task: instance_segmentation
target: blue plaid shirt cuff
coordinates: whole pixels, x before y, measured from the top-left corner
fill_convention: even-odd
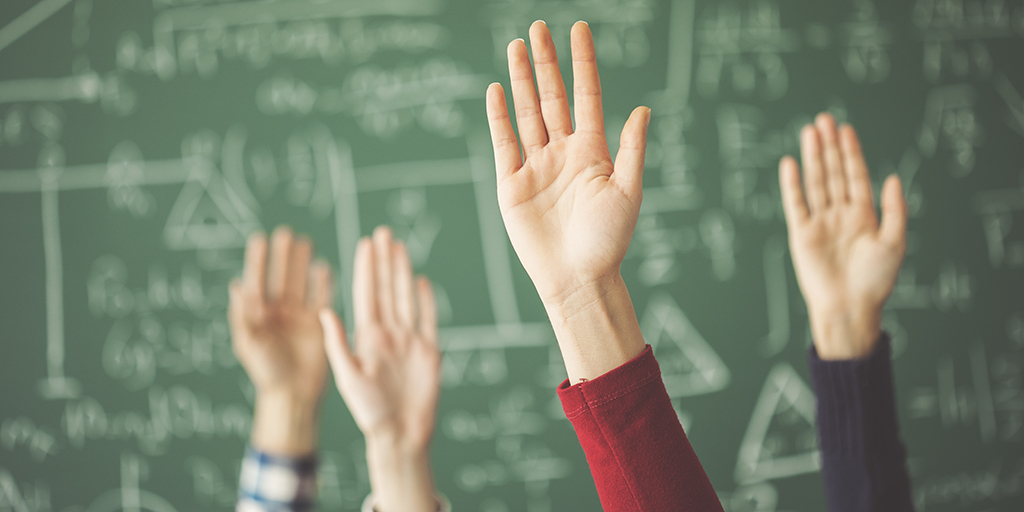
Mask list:
[[[242,465],[239,488],[239,499],[235,512],[304,512],[314,509],[316,498],[316,472],[317,462],[315,456],[296,458],[268,455],[248,446]]]

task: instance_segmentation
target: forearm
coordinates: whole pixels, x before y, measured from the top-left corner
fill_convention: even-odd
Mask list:
[[[294,457],[308,456],[315,453],[318,434],[319,399],[300,398],[285,392],[258,392],[255,405],[253,426],[251,436],[251,444],[258,451],[275,456]]]
[[[891,356],[888,338],[883,334],[877,342],[874,350],[864,358],[839,361],[824,361],[813,348],[808,355],[812,378],[817,396],[818,435],[822,458],[822,470],[828,504],[830,512],[907,512],[913,510],[910,481],[906,468],[906,453],[900,438],[890,360]]]
[[[662,382],[660,370],[650,349],[645,347],[640,356],[593,380],[570,386],[566,380],[557,390],[565,412],[573,425],[585,453],[604,511],[609,512],[679,510],[709,512],[722,510],[715,493],[681,426]]]
[[[621,276],[617,273],[603,280],[586,285],[545,303],[546,309],[556,336],[571,384],[594,379],[634,359],[643,352],[645,345],[629,293]]]
[[[366,439],[367,445],[367,461],[372,490],[376,503],[375,512],[436,512],[438,508],[437,496],[430,464],[429,447],[408,447],[390,437],[368,435]]]

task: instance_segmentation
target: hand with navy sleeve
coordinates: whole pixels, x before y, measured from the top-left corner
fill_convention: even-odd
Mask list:
[[[817,428],[827,502],[830,512],[912,512],[911,483],[906,468],[906,453],[899,435],[888,337],[881,330],[882,309],[894,286],[906,249],[907,210],[899,178],[890,175],[883,185],[881,196],[882,218],[878,222],[869,174],[856,133],[850,125],[838,127],[830,114],[820,114],[813,125],[804,126],[800,137],[804,171],[803,184],[796,160],[786,156],[780,163],[780,182],[792,256],[799,285],[807,305],[813,341],[809,359],[817,401]]]
[[[806,302],[815,346],[821,359],[834,360],[863,358],[871,352],[879,338],[882,308],[894,287],[906,248],[906,206],[900,181],[894,174],[885,181],[881,195],[882,218],[880,223],[876,214],[870,177],[856,133],[849,124],[837,128],[830,114],[820,114],[813,125],[806,125],[801,132],[801,150],[804,169],[802,185],[798,163],[791,157],[784,157],[780,164],[780,182],[792,256],[798,282]]]

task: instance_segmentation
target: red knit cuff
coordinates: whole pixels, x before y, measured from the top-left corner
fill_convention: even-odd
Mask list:
[[[558,386],[557,391],[565,413],[570,420],[589,408],[595,408],[628,394],[653,381],[660,378],[660,368],[654,356],[651,345],[646,345],[644,351],[633,359],[593,380],[586,381],[570,386],[568,378]]]

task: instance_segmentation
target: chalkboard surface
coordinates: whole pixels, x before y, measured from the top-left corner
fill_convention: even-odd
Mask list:
[[[547,20],[565,60],[569,26],[581,18],[595,31],[613,155],[624,118],[638,103],[653,107],[641,218],[623,269],[647,338],[659,359],[674,404],[727,512],[823,511],[806,362],[807,318],[790,263],[775,171],[779,156],[797,151],[798,128],[824,109],[859,128],[876,183],[892,172],[903,177],[911,207],[909,253],[883,322],[893,336],[899,407],[919,511],[1021,511],[1024,507],[1024,7],[1020,0],[810,1],[750,0],[489,0],[3,0],[0,10],[0,512],[172,512],[226,510],[233,506],[239,465],[251,423],[252,387],[231,352],[225,313],[227,282],[239,272],[244,236],[285,222],[313,236],[319,254],[340,269],[338,307],[348,314],[354,242],[378,224],[388,223],[408,242],[417,269],[436,280],[441,307],[444,386],[433,453],[438,484],[460,512],[599,510],[599,503],[581,450],[553,392],[565,373],[541,304],[509,244],[496,206],[493,162],[482,104],[487,83],[507,80],[505,45],[538,18]],[[361,437],[333,388],[322,413],[321,509],[354,511],[369,490]]]

